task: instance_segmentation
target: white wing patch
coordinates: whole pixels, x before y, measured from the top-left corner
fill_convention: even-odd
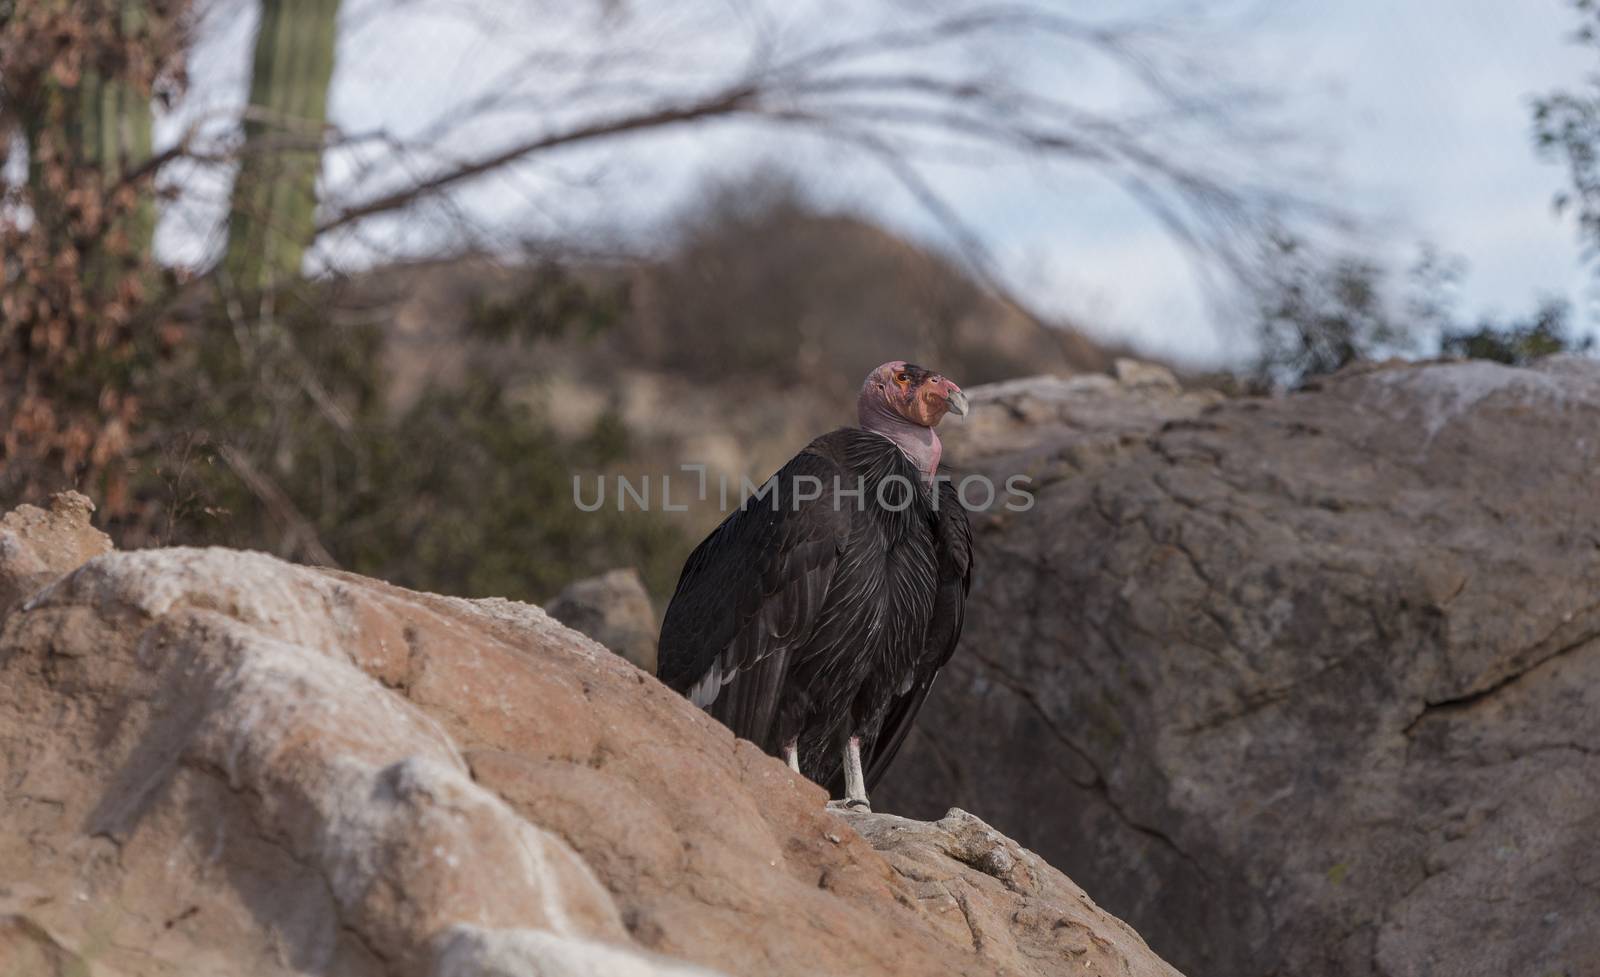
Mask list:
[[[722,662],[719,660],[714,662],[706,674],[689,689],[688,698],[697,708],[706,709],[717,698],[723,688],[732,683],[738,676],[737,669],[725,673]]]

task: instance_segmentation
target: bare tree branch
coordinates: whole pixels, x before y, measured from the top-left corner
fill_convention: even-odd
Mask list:
[[[757,93],[747,87],[732,90],[695,104],[658,109],[635,115],[610,119],[539,137],[467,163],[451,171],[431,177],[404,189],[344,208],[318,226],[320,234],[375,215],[402,208],[420,199],[437,194],[457,184],[500,168],[541,151],[643,130],[660,128],[689,121],[731,114],[747,107]]]
[[[1283,222],[1337,220],[1335,210],[1291,189],[1293,164],[1280,155],[1267,164],[1266,149],[1293,148],[1284,130],[1270,125],[1271,94],[1227,82],[1229,57],[1197,43],[1208,14],[1073,16],[1053,4],[1003,1],[930,14],[862,12],[838,23],[811,23],[743,2],[727,6],[650,8],[594,21],[551,20],[555,7],[499,8],[485,20],[466,18],[501,54],[447,110],[359,138],[335,133],[293,133],[281,146],[259,143],[253,151],[302,150],[318,138],[337,164],[326,171],[317,232],[320,252],[401,253],[395,238],[458,233],[480,243],[489,231],[472,224],[465,193],[496,174],[524,179],[531,165],[628,137],[734,120],[821,137],[853,150],[886,169],[1000,293],[992,257],[928,174],[930,165],[965,161],[988,167],[1010,159],[1088,167],[1125,189],[1198,261],[1236,281],[1249,275],[1250,241]],[[203,140],[193,131],[129,178],[141,178],[179,159],[220,167],[238,160],[238,141]],[[1056,84],[1057,71],[1109,66],[1119,94],[1110,100]],[[388,0],[382,8],[393,16],[420,19],[470,11],[454,3]],[[437,219],[392,225],[373,219],[426,210]],[[537,190],[528,190],[530,208],[542,212]]]
[[[245,453],[232,445],[226,443],[219,446],[218,452],[229,468],[239,479],[262,503],[284,529],[283,543],[290,556],[302,552],[314,564],[338,569],[339,565],[320,539],[314,527],[298,509],[286,493],[269,477],[260,471]]]

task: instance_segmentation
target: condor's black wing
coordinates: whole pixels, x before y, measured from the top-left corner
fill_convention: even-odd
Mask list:
[[[825,448],[825,435],[786,464],[768,483],[770,495],[748,499],[745,507],[733,512],[690,554],[664,618],[658,654],[660,680],[701,706],[739,735],[773,753],[774,718],[795,658],[812,637],[849,536],[851,512],[833,504],[833,485],[849,483],[840,465]],[[821,486],[821,498],[799,502]]]
[[[924,647],[910,687],[895,698],[864,761],[866,786],[869,794],[885,773],[907,736],[939,672],[953,655],[963,629],[965,601],[970,587],[972,564],[970,523],[952,482],[939,482],[940,496],[935,525],[937,556],[937,591]]]

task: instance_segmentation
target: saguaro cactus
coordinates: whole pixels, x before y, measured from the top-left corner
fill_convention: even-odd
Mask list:
[[[303,257],[315,234],[316,184],[320,169],[328,87],[332,74],[340,0],[263,0],[261,22],[256,40],[249,103],[245,123],[244,155],[233,192],[228,246],[224,267],[233,286],[248,291],[269,290],[297,277]]]

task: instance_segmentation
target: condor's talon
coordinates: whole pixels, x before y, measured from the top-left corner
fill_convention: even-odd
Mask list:
[[[835,811],[846,811],[856,813],[873,813],[870,804],[866,799],[856,798],[846,798],[844,799],[831,800],[826,804],[827,809]]]

